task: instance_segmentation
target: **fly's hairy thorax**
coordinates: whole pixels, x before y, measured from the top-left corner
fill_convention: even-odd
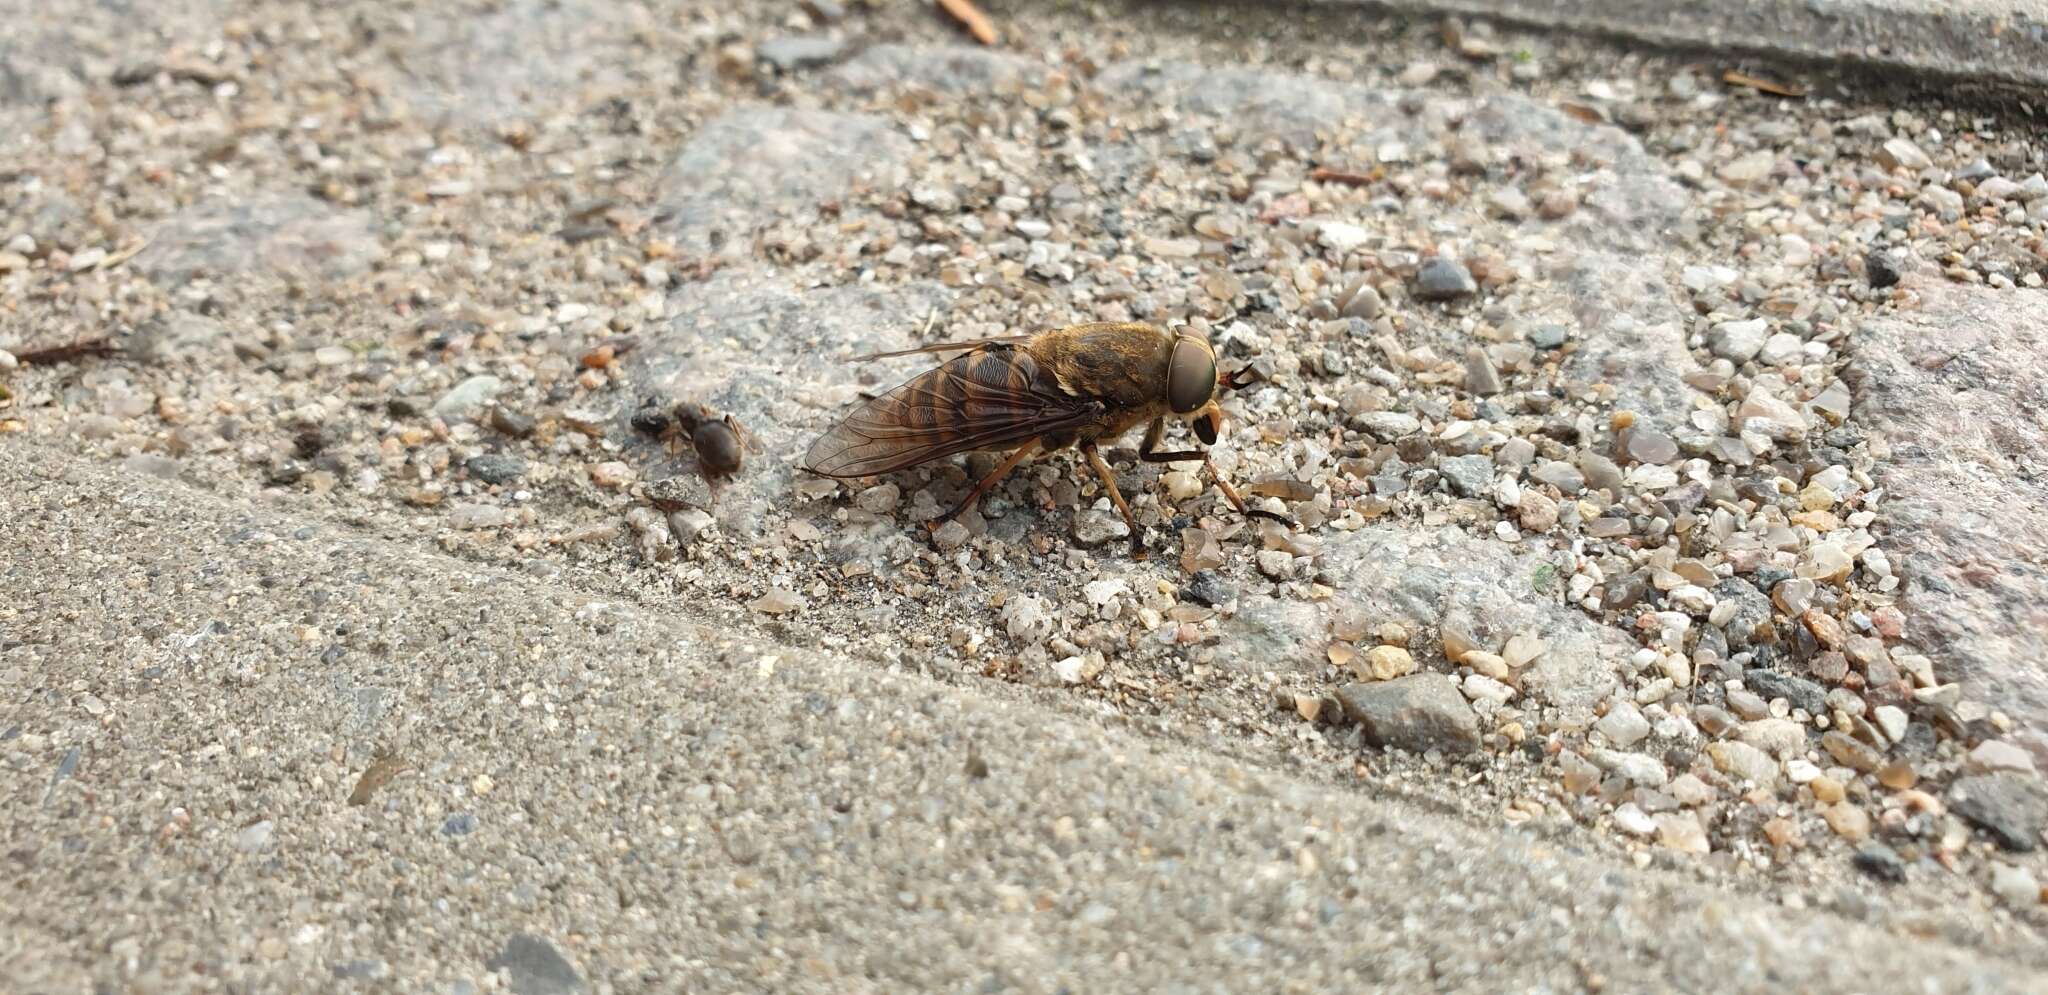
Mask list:
[[[1027,346],[1041,367],[1042,375],[1049,373],[1060,389],[1070,395],[1101,400],[1114,414],[1151,408],[1163,402],[1173,340],[1170,336],[1143,324],[1096,323],[1077,325],[1044,334]]]

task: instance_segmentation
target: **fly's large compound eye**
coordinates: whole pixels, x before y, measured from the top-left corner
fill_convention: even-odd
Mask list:
[[[713,475],[728,476],[737,472],[742,461],[741,441],[734,429],[723,421],[700,423],[693,434],[692,442],[703,467]]]
[[[1217,387],[1215,356],[1201,341],[1190,336],[1181,336],[1176,341],[1170,356],[1167,387],[1167,397],[1171,410],[1177,414],[1187,414],[1200,408],[1211,400]]]
[[[1194,420],[1192,426],[1194,432],[1204,445],[1215,445],[1220,434],[1220,428],[1221,416],[1219,412],[1212,411]]]

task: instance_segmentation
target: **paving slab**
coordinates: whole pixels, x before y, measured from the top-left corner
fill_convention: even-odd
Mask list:
[[[0,970],[14,991],[355,989],[477,991],[1337,990],[1376,986],[1446,991],[1829,990],[2024,991],[2048,980],[1994,954],[1900,933],[1897,922],[1783,909],[1668,873],[1611,866],[1565,839],[1473,826],[1363,791],[1248,765],[1089,715],[937,683],[836,654],[733,635],[688,605],[630,603],[12,442],[0,446],[0,583],[17,594],[0,607],[0,783],[11,894],[1,919]]]
[[[1322,3],[1408,12],[1430,12],[1497,18],[1524,24],[1618,37],[1661,46],[1738,55],[1753,54],[1866,67],[1901,68],[1937,76],[2037,89],[2048,85],[2048,4],[2037,0],[1751,0],[1743,2],[1624,0],[1318,0]]]

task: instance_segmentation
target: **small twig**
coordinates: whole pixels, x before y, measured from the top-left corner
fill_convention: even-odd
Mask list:
[[[1749,88],[1765,93],[1794,99],[1806,97],[1806,90],[1795,85],[1782,83],[1746,74],[1736,70],[1729,70],[1724,73],[1723,82],[1729,85]]]
[[[960,24],[981,44],[991,46],[997,44],[998,36],[992,23],[975,5],[971,0],[938,0],[938,5],[949,15]]]
[[[118,352],[118,348],[109,337],[78,340],[67,344],[16,353],[15,358],[22,363],[32,365],[42,365],[68,362],[90,357],[111,355]]]
[[[1310,178],[1318,182],[1337,184],[1358,187],[1368,186],[1378,182],[1380,177],[1371,174],[1351,172],[1325,167],[1318,167],[1312,171]]]

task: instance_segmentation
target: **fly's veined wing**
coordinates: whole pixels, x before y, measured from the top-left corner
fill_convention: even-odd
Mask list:
[[[991,347],[960,355],[863,404],[809,448],[804,465],[813,472],[830,477],[851,478],[891,472],[961,452],[1015,446],[1044,434],[1077,427],[1099,416],[1100,402],[1074,397],[1040,380],[1038,365],[1027,351],[1009,347]]]

